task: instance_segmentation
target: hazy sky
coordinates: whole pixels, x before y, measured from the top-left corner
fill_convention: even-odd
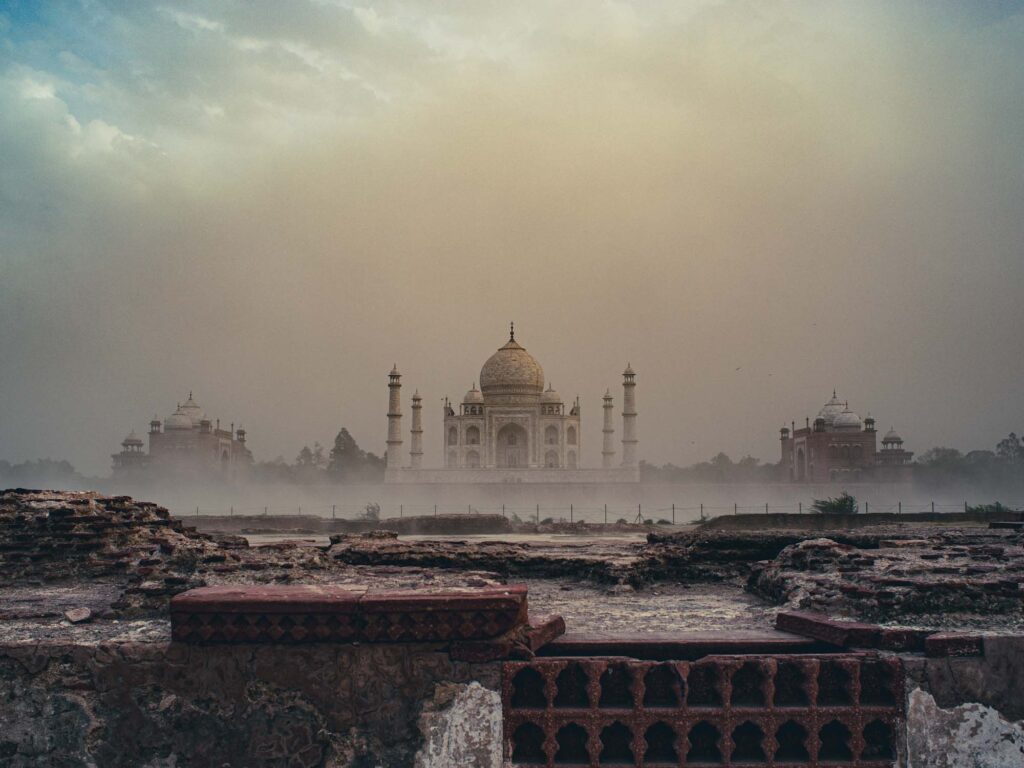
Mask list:
[[[835,386],[854,409],[900,429],[913,451],[936,445],[990,447],[1010,430],[1024,431],[1024,3],[923,1],[481,2],[356,4],[329,0],[190,2],[0,0],[0,458],[66,457],[85,472],[104,474],[126,431],[169,414],[191,389],[211,416],[245,424],[256,458],[293,457],[304,443],[327,442],[346,424],[365,449],[384,450],[387,372],[396,361],[405,375],[405,406],[417,386],[425,400],[427,464],[440,461],[440,399],[461,397],[515,319],[518,336],[563,395],[583,398],[584,463],[600,462],[600,397],[608,386],[621,405],[621,371],[628,360],[638,372],[640,457],[689,464],[720,451],[776,460],[778,427],[816,412]]]

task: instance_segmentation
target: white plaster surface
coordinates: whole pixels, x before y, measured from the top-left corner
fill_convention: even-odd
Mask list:
[[[469,684],[443,684],[438,686],[433,700],[426,704],[420,718],[420,728],[426,741],[417,753],[414,768],[502,768],[502,707],[499,693],[485,688],[475,681]]]
[[[941,709],[930,694],[918,688],[910,694],[907,718],[907,768],[1024,768],[1024,725],[1005,720],[996,710],[977,703],[969,703],[949,709]]]

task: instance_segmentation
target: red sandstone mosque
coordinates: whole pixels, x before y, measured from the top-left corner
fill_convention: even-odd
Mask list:
[[[806,418],[804,428],[797,429],[794,422],[780,430],[782,479],[794,482],[819,483],[873,481],[891,482],[909,480],[912,452],[904,450],[902,438],[892,428],[881,438],[882,450],[877,450],[877,435],[874,419],[869,416],[863,420],[833,391],[832,397],[822,408],[812,423]]]
[[[242,479],[252,462],[252,456],[246,445],[246,430],[239,428],[221,429],[220,420],[211,420],[193,398],[191,391],[185,403],[179,403],[174,413],[162,421],[155,417],[150,423],[148,453],[144,451],[144,442],[133,431],[121,442],[122,452],[113,455],[113,473],[116,478],[155,479],[160,477],[201,476],[223,480]]]

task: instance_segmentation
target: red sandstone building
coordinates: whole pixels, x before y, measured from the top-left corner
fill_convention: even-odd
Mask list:
[[[822,408],[812,425],[809,418],[805,420],[805,428],[797,429],[794,423],[781,429],[781,470],[783,479],[793,482],[823,483],[872,481],[891,482],[908,480],[913,453],[903,449],[903,439],[892,429],[882,439],[882,448],[878,451],[875,420],[869,416],[863,420],[832,392],[833,396]]]
[[[244,429],[221,429],[220,420],[210,420],[193,398],[190,391],[188,400],[162,422],[157,418],[150,422],[148,454],[143,449],[143,441],[131,432],[122,443],[122,452],[112,455],[114,477],[141,479],[200,477],[231,481],[241,480],[245,477],[252,462],[252,456],[246,445],[246,433]]]

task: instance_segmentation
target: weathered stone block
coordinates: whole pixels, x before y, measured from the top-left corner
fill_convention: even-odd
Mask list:
[[[809,637],[841,647],[876,647],[878,640],[878,626],[857,622],[834,620],[823,614],[808,612],[795,612],[785,611],[776,615],[776,629]]]
[[[938,657],[961,656],[983,656],[983,642],[981,636],[954,632],[938,632],[925,637],[924,648],[926,656],[933,658]]]

